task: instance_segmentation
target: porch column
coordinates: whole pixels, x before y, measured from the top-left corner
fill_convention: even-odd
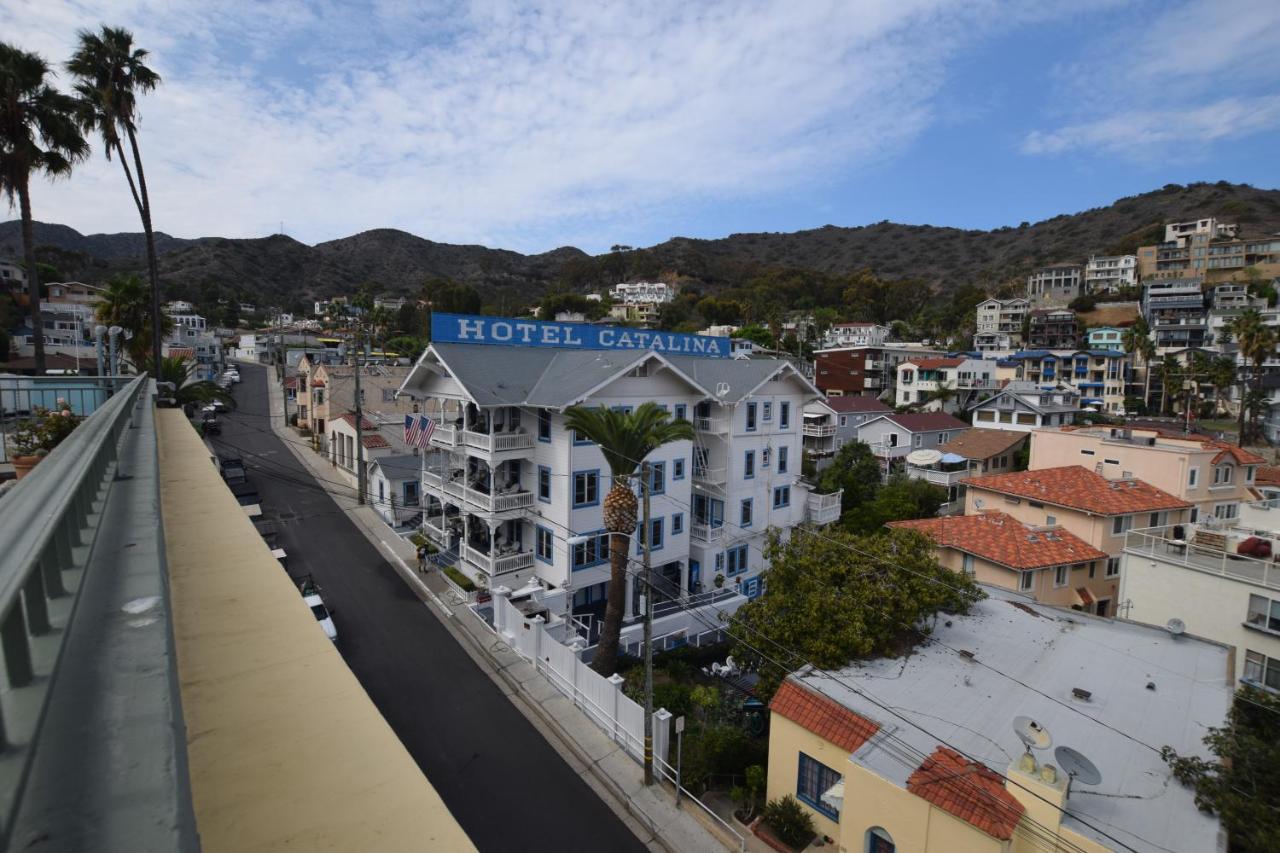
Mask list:
[[[624,620],[631,620],[635,617],[634,604],[634,577],[633,573],[628,571],[625,575],[625,597]]]
[[[680,570],[679,597],[683,598],[687,597],[689,585],[689,574],[690,570],[689,563],[689,559],[684,559],[680,565]]]

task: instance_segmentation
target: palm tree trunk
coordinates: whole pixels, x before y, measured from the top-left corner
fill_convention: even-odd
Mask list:
[[[20,203],[21,227],[29,297],[29,303],[33,336],[35,371],[37,375],[43,375],[46,371],[46,358],[44,348],[43,319],[41,315],[40,285],[34,249],[33,220],[30,202],[28,179],[26,175],[20,175],[17,189]]]
[[[629,556],[630,537],[613,531],[610,536],[610,579],[605,614],[598,643],[590,665],[596,672],[607,677],[616,673],[621,624],[625,607],[626,569]]]
[[[141,198],[141,215],[146,239],[148,268],[152,297],[152,359],[157,371],[162,360],[162,352],[160,330],[162,326],[161,321],[160,291],[158,275],[158,266],[148,193],[136,135],[133,128],[129,126],[127,130],[134,159],[139,191]]]
[[[140,216],[142,217],[144,208],[142,199],[140,197],[131,171],[129,167],[127,158],[122,146],[117,138],[115,143],[115,147],[119,161],[125,173],[128,185]]]
[[[1240,383],[1240,402],[1238,418],[1238,427],[1237,446],[1243,448],[1245,443],[1246,404],[1248,396],[1248,383],[1246,379],[1242,379]]]

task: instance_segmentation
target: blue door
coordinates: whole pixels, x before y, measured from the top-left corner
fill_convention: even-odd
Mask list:
[[[700,562],[696,560],[690,560],[689,567],[689,592],[693,592],[697,590],[700,582]]]

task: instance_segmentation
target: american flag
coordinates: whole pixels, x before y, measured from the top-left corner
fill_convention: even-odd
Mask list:
[[[404,439],[407,444],[421,448],[426,448],[433,433],[436,425],[435,421],[423,415],[405,415],[404,428]]]

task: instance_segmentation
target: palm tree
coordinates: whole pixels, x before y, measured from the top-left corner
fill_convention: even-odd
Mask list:
[[[0,188],[12,207],[16,195],[20,210],[24,259],[29,295],[36,373],[43,374],[45,370],[43,323],[40,311],[40,286],[35,254],[29,182],[32,173],[42,173],[52,178],[68,175],[75,163],[87,156],[88,147],[74,119],[75,99],[55,90],[45,79],[52,73],[44,58],[0,42]]]
[[[650,401],[642,404],[632,412],[620,409],[572,407],[566,410],[566,427],[598,445],[610,470],[613,485],[603,502],[604,527],[610,534],[610,578],[604,622],[591,666],[599,673],[607,676],[615,673],[620,632],[625,601],[625,582],[630,540],[637,527],[638,500],[631,481],[642,461],[655,449],[671,442],[694,439],[693,426],[686,420],[673,420],[665,409]]]
[[[188,403],[202,406],[215,401],[221,401],[231,408],[235,408],[235,400],[228,390],[211,381],[204,380],[192,381],[198,369],[198,364],[182,356],[163,358],[158,373],[152,370],[152,363],[148,359],[145,363],[146,370],[157,376],[158,381],[172,383],[177,390],[175,395],[178,406],[185,407]]]
[[[1150,361],[1155,356],[1156,348],[1150,336],[1150,329],[1146,319],[1140,316],[1135,323],[1124,330],[1122,334],[1122,346],[1125,352],[1131,356],[1136,356],[1142,361],[1144,378],[1143,401],[1144,405],[1148,405],[1150,393]]]
[[[1183,382],[1183,367],[1171,356],[1166,356],[1161,363],[1160,374],[1162,389],[1161,413],[1169,412],[1173,413],[1172,404],[1174,400],[1175,387]]]
[[[129,334],[123,348],[134,366],[139,372],[154,364],[154,358],[148,354],[154,339],[164,338],[172,329],[174,323],[168,315],[161,313],[159,336],[153,334],[152,296],[144,282],[138,276],[120,274],[109,280],[96,304],[95,317],[100,324],[119,326]]]
[[[1253,367],[1251,373],[1255,392],[1259,390],[1263,363],[1276,352],[1277,334],[1275,328],[1265,325],[1261,315],[1255,308],[1245,310],[1231,320],[1224,332],[1237,341],[1240,358]],[[1246,399],[1253,399],[1246,392],[1247,379],[1241,370],[1241,404],[1238,416],[1238,445],[1243,447],[1246,440]]]
[[[133,46],[133,36],[127,29],[103,26],[98,34],[83,30],[78,33],[79,46],[66,66],[77,81],[78,119],[85,132],[96,132],[101,136],[107,158],[114,152],[122,165],[145,232],[151,298],[152,330],[162,327],[158,268],[150,202],[137,137],[137,94],[151,92],[160,82],[160,76],[144,64],[149,52]],[[152,363],[161,363],[161,338],[156,334],[152,341]],[[121,132],[129,141],[135,171],[131,171],[124,153]]]
[[[1234,386],[1236,379],[1236,365],[1233,357],[1220,355],[1212,359],[1209,365],[1209,381],[1215,390],[1215,408],[1229,415],[1229,409],[1225,403],[1229,395],[1227,393]]]

